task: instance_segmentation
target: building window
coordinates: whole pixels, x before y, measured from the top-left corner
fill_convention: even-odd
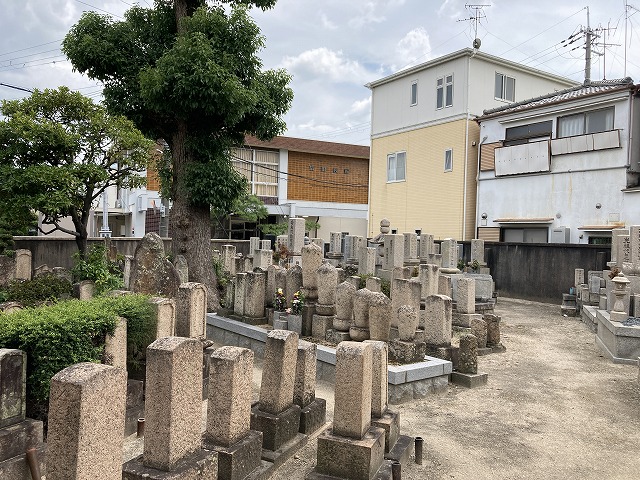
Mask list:
[[[387,159],[387,182],[404,181],[405,179],[406,157],[406,152],[395,152],[397,153],[388,154]]]
[[[614,106],[608,108],[590,111],[558,118],[558,138],[608,131],[613,130],[614,124]]]
[[[534,141],[549,140],[551,137],[553,127],[552,126],[552,121],[539,122],[515,127],[506,128],[504,146],[510,146],[528,143]]]
[[[437,79],[437,96],[436,94],[437,102],[437,109],[440,109],[444,107],[448,107],[452,106],[453,102],[453,75],[448,75]]]
[[[417,105],[418,101],[418,85],[417,81],[415,81],[411,84],[410,97],[410,105],[412,106]]]
[[[452,149],[447,149],[446,151],[445,149],[444,167],[444,171],[447,172],[451,172],[453,168],[453,162]]]
[[[511,102],[515,101],[515,79],[500,73],[496,72],[495,77],[495,98],[497,99],[506,100]]]

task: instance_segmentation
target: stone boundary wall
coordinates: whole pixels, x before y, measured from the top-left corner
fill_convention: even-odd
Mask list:
[[[451,362],[431,357],[426,357],[427,361],[408,365],[395,366],[389,365],[388,393],[390,404],[397,404],[416,399],[421,399],[431,394],[445,392],[448,387],[448,381],[452,368]],[[264,357],[266,339],[268,331],[261,328],[213,314],[207,314],[207,338],[219,344],[243,347],[253,350],[256,356],[256,360],[261,361]],[[336,349],[321,345],[317,345],[317,379],[335,383]]]
[[[33,268],[45,264],[51,267],[59,266],[69,269],[73,267],[72,255],[78,250],[74,238],[38,236],[19,236],[14,238],[16,249],[29,249],[32,253],[32,262]],[[110,242],[116,247],[119,254],[133,256],[136,248],[141,238],[113,237]],[[222,245],[230,244],[236,246],[236,252],[245,255],[249,254],[249,240],[211,239],[213,249],[221,250]],[[171,253],[171,238],[163,238],[165,252]],[[102,244],[104,239],[92,237],[88,239],[88,245]]]

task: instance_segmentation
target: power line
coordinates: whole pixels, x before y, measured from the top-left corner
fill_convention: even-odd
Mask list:
[[[340,187],[347,187],[368,188],[368,185],[346,183],[323,180],[313,178],[301,175],[288,172],[281,171],[276,168],[267,167],[262,163],[259,167],[269,171],[272,171],[279,174],[290,176],[302,179],[311,182],[319,183],[328,185],[332,185]],[[233,159],[242,163],[254,165],[256,163],[244,159],[235,155],[231,155]]]
[[[120,18],[122,19],[123,17],[112,13],[110,12],[95,6],[87,3],[81,0],[76,0],[77,2],[85,5],[90,7],[94,9],[108,14],[114,17]]]
[[[33,90],[32,90],[25,88],[8,84],[2,83],[0,81],[0,86],[3,86],[14,89],[31,93],[33,93]]]
[[[21,49],[8,52],[2,53],[0,55],[1,56],[7,55],[20,52],[23,51],[32,49],[46,45],[48,45],[54,43],[59,43],[64,39],[60,39],[36,45],[35,46],[27,47]]]

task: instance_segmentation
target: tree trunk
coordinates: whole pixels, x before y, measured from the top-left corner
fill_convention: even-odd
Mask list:
[[[208,293],[208,310],[213,311],[219,309],[219,299],[212,262],[210,206],[195,204],[190,201],[186,186],[185,171],[190,162],[193,161],[186,145],[187,135],[187,128],[185,123],[179,120],[172,136],[171,146],[173,163],[173,175],[172,190],[173,204],[170,217],[172,232],[172,251],[174,258],[178,255],[183,255],[188,263],[189,281],[199,282],[206,286]]]

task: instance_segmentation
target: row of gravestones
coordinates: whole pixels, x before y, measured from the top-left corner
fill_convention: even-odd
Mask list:
[[[245,479],[261,473],[264,479],[298,448],[306,443],[308,436],[325,426],[326,402],[315,396],[316,370],[316,345],[299,340],[295,332],[275,330],[268,334],[258,403],[252,406],[253,351],[244,348],[227,346],[208,350],[209,382],[205,433],[201,432],[202,410],[202,344],[196,338],[166,337],[157,340],[147,348],[147,379],[143,455],[122,464],[126,394],[126,370],[114,366],[86,363],[71,366],[57,373],[51,380],[48,437],[46,447],[46,476],[48,480],[91,478],[110,479],[174,478],[179,479]],[[390,471],[391,460],[407,461],[414,440],[399,434],[400,418],[387,405],[387,345],[383,342],[368,341],[363,343],[342,342],[336,351],[336,381],[333,429],[322,433],[318,439],[317,466],[309,479],[327,475],[347,479],[372,478],[381,470]],[[45,457],[45,446],[42,442],[42,423],[25,418],[25,354],[18,350],[0,349],[0,447],[0,477],[8,480],[28,478],[24,451],[35,447],[41,459]]]

